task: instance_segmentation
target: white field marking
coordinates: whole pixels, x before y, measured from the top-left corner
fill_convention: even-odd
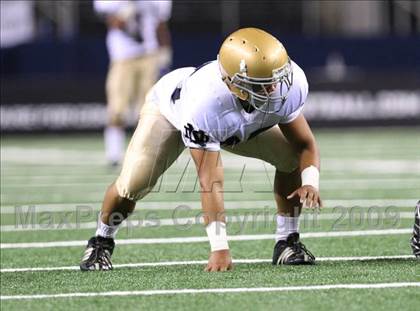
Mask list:
[[[9,206],[11,202],[15,202],[15,205],[21,205],[28,204],[25,202],[41,202],[45,201],[47,197],[50,202],[55,202],[58,204],[59,202],[75,200],[86,200],[92,202],[96,202],[103,199],[106,188],[105,186],[102,191],[95,191],[99,189],[94,189],[93,191],[87,190],[81,195],[82,190],[63,192],[65,191],[53,191],[47,194],[45,191],[37,191],[33,193],[25,193],[25,189],[14,192],[4,193],[1,190],[0,198],[0,202],[8,202]],[[368,188],[354,189],[324,189],[321,190],[321,195],[324,197],[336,196],[336,194],[344,191],[344,196],[366,196],[372,191]],[[237,196],[241,195],[247,197],[264,194],[271,195],[272,193],[271,187],[266,185],[259,191],[246,186],[244,190],[235,189],[230,191],[227,189],[224,193],[227,195]],[[402,197],[418,201],[420,193],[418,189],[414,187],[403,187],[398,189],[385,189],[382,191],[396,191]],[[162,189],[159,191],[152,191],[149,195],[161,196],[186,195],[199,195],[199,191],[190,191],[190,189],[174,191],[174,189]],[[78,193],[79,197],[75,198],[73,194]]]
[[[64,166],[71,165],[105,165],[106,163],[103,153],[99,151],[90,150],[86,151],[54,149],[55,148],[41,148],[2,147],[1,154],[2,162],[11,163],[37,164],[64,165]]]
[[[32,182],[37,181],[41,182],[56,181],[80,181],[82,175],[84,180],[102,181],[115,179],[119,172],[118,170],[105,173],[103,168],[97,171],[90,171],[88,177],[85,173],[87,172],[81,168],[78,172],[75,168],[66,171],[62,170],[50,170],[49,168],[47,173],[43,167],[42,172],[32,172],[33,175],[28,175],[28,168],[17,167],[18,171],[17,171],[9,166],[3,166],[2,171],[1,178],[3,182],[13,181]],[[378,182],[394,179],[397,181],[398,179],[405,180],[399,172],[392,173],[382,172],[376,172],[375,177],[371,177],[372,174],[368,172],[361,172],[354,174],[350,172],[330,171],[327,173],[322,170],[321,175],[321,181],[339,179],[349,179],[347,180],[363,179],[378,180]],[[165,176],[180,176],[180,175],[184,168],[182,167],[175,168],[171,167],[168,171],[165,172]],[[262,174],[267,175],[264,171],[251,169],[247,171],[250,176],[260,175]],[[413,172],[403,174],[415,178],[420,177],[420,172],[411,171]],[[275,170],[267,166],[268,175],[274,177]],[[227,172],[230,174],[234,174],[239,175],[242,170]]]
[[[340,159],[324,159],[321,166],[327,170],[336,171],[340,171],[361,172],[361,171],[373,173],[379,172],[396,173],[409,173],[415,171],[420,171],[420,161],[416,160],[361,160],[360,158],[356,160],[346,159],[338,160]]]
[[[28,176],[28,175],[25,171],[24,174],[17,175],[13,174],[5,173],[1,175],[2,182],[8,182],[9,185],[12,180],[16,184],[20,183],[45,182],[51,182],[51,181],[55,182],[76,181],[81,181],[82,177],[78,175],[65,175],[57,176],[57,174],[52,173],[46,176],[44,171],[43,175],[39,174],[33,175]],[[83,180],[85,181],[87,180],[96,181],[112,180],[117,176],[119,172],[117,169],[114,173],[98,172],[93,173],[88,176],[83,175]]]
[[[71,197],[71,193],[53,192],[46,195],[43,191],[39,191],[33,194],[25,196],[24,190],[7,194],[0,193],[0,201],[5,203],[0,205],[0,209],[5,208],[36,206],[61,206],[65,209],[69,206],[73,205],[73,210],[85,201],[90,206],[93,204],[101,204],[105,191],[96,192],[92,191],[88,191],[79,198]],[[137,208],[150,205],[149,202],[154,202],[155,209],[172,209],[178,206],[188,206],[193,209],[196,208],[191,206],[191,202],[198,202],[188,200],[193,196],[199,195],[199,192],[179,191],[179,193],[162,191],[160,192],[149,192],[150,199],[146,201],[138,201]],[[367,202],[370,206],[369,202],[383,202],[382,206],[389,206],[388,202],[394,202],[398,205],[402,202],[417,202],[420,198],[420,193],[415,189],[400,189],[402,190],[398,193],[406,199],[383,198],[379,199],[374,198],[370,199],[354,199],[346,196],[353,193],[353,197],[366,197],[364,191],[355,193],[358,190],[345,190],[344,198],[340,199],[323,200],[325,208],[332,207],[324,203],[343,202],[347,207],[349,203],[358,202]],[[253,200],[252,197],[256,195],[260,196],[264,195],[271,197],[273,191],[253,191],[251,189],[242,192],[224,191],[225,195],[230,197],[224,202],[242,202],[246,201],[253,202],[268,202],[269,206],[274,206],[274,200]],[[324,197],[329,197],[336,196],[340,191],[329,190],[320,193]],[[189,196],[185,201],[174,201],[174,194],[178,195]],[[68,203],[60,203],[62,202],[70,202]],[[162,200],[158,199],[166,198]],[[193,203],[192,205],[197,206]]]
[[[420,287],[420,282],[400,282],[398,283],[380,283],[358,284],[341,284],[319,285],[294,286],[276,287],[261,287],[239,288],[219,288],[197,289],[184,289],[162,290],[120,291],[98,292],[85,293],[80,292],[53,294],[19,295],[9,296],[0,296],[0,300],[13,300],[36,299],[67,298],[96,297],[113,296],[145,296],[166,295],[189,294],[214,294],[262,292],[277,292],[300,291],[328,290],[347,289],[372,289],[395,288],[416,287]]]
[[[325,262],[350,261],[367,261],[384,260],[405,259],[409,259],[416,258],[412,255],[396,255],[392,256],[369,256],[347,257],[317,257],[316,261],[321,262]],[[207,264],[208,260],[194,260],[192,261],[179,261],[157,262],[130,263],[124,264],[114,264],[113,267],[116,268],[134,268],[151,267],[166,266],[189,265],[196,265]],[[62,266],[60,267],[44,267],[22,268],[10,268],[0,269],[0,273],[29,272],[63,271],[66,270],[80,270],[79,266]],[[234,264],[243,264],[266,263],[270,263],[273,259],[233,259]]]
[[[59,159],[53,160],[48,164],[48,161],[44,160],[27,158],[29,159],[20,159],[16,159],[2,160],[2,165],[6,166],[15,165],[25,165],[31,168],[37,165],[44,166],[44,169],[47,168],[51,169],[58,168],[61,170],[63,167],[69,169],[74,167],[83,168],[89,167],[99,169],[107,166],[107,162],[103,159],[85,161],[82,159],[77,160],[77,158],[70,160]]]
[[[354,222],[366,220],[371,221],[375,220],[414,219],[413,212],[403,212],[390,216],[378,211],[374,211],[369,214],[366,212],[358,212],[353,214],[345,213],[306,213],[301,215],[300,219],[302,224],[306,222],[316,222],[324,220],[338,220],[343,221],[351,219]],[[204,223],[201,213],[194,217],[172,218],[159,218],[153,217],[149,218],[137,219],[130,218],[122,223],[121,228],[137,229],[142,228],[154,228],[164,226],[175,226],[187,228],[193,225],[199,225]],[[0,232],[46,231],[51,230],[55,231],[68,230],[93,229],[97,227],[97,221],[88,222],[70,223],[66,222],[60,223],[52,223],[41,224],[35,223],[8,225],[0,225]],[[273,212],[271,213],[265,213],[264,215],[253,213],[246,215],[226,215],[226,220],[228,224],[232,223],[253,224],[260,222],[267,224],[275,223],[276,219],[277,213]]]
[[[348,190],[369,188],[370,189],[420,189],[420,178],[410,178],[374,179],[365,178],[363,179],[329,179],[321,180],[320,188],[324,190],[337,189],[344,189]],[[11,190],[15,190],[31,188],[84,188],[89,187],[104,188],[108,186],[110,182],[67,182],[61,183],[58,181],[54,181],[47,183],[33,183],[33,181],[29,181],[29,183],[14,183],[4,182],[1,187],[2,191]],[[267,184],[271,187],[272,179],[263,172],[261,174],[261,178],[257,178],[253,175],[252,178],[245,176],[242,180],[231,178],[226,178],[225,183],[227,186],[232,185],[241,185],[247,188],[253,185]],[[168,186],[179,186],[182,191],[186,187],[192,190],[196,182],[195,180],[165,180],[161,185],[165,188]]]
[[[102,151],[98,150],[82,150],[68,149],[66,150],[49,147],[42,148],[28,147],[6,146],[1,151],[2,161],[24,163],[45,163],[49,164],[52,162],[64,162],[73,161],[86,163],[87,162],[93,162],[104,161],[104,156]],[[238,157],[238,156],[228,152],[223,151],[223,157],[227,159]],[[383,152],[383,146],[379,145],[376,153]],[[335,150],[334,145],[330,149],[329,146],[325,146],[325,150]],[[342,146],[340,150],[346,150],[345,146]],[[183,152],[183,156],[187,155],[187,152]],[[354,151],[354,148],[346,148],[352,150]],[[410,151],[414,150],[414,148],[409,150]],[[390,151],[395,152],[395,149]],[[369,152],[372,149],[368,149]]]
[[[89,212],[93,209],[99,211],[102,202],[96,202],[92,203],[76,203],[56,204],[54,203],[40,204],[4,205],[0,206],[0,214],[13,214],[17,211],[16,208],[21,208],[21,212],[26,212],[29,208],[33,207],[36,213],[43,212],[66,212],[70,211],[77,212]],[[354,207],[414,207],[419,199],[340,199],[334,200],[324,200],[324,209],[336,207],[345,207],[349,208]],[[201,201],[138,201],[136,209],[139,210],[147,209],[160,210],[172,210],[176,209],[183,210],[201,210]],[[258,200],[254,201],[224,201],[225,209],[257,209],[274,208],[275,204],[274,200]]]
[[[22,163],[39,165],[39,164],[67,166],[77,165],[84,166],[101,166],[106,165],[102,151],[92,151],[64,150],[49,148],[42,149],[38,148],[3,147],[1,151],[1,157],[3,164],[14,163],[22,164]],[[360,160],[360,158],[354,159],[349,159],[325,158],[322,158],[322,166],[325,170],[343,171],[383,172],[397,172],[401,173],[405,172],[410,173],[414,171],[420,171],[420,161],[412,160],[386,160],[370,159]],[[246,168],[262,169],[267,166],[262,160],[241,157],[223,152],[224,166],[231,168],[242,168],[246,164]],[[188,157],[185,151],[182,157],[183,159]]]
[[[302,233],[299,235],[303,238],[322,238],[345,237],[366,236],[389,235],[395,235],[412,233],[412,228],[404,228],[400,229],[365,230],[355,231],[342,231],[320,232],[314,232]],[[152,238],[126,239],[116,240],[116,243],[120,245],[159,244],[176,244],[195,243],[208,242],[208,238],[203,236],[196,237],[186,237],[164,238]],[[11,243],[0,243],[0,249],[16,249],[39,248],[61,247],[82,246],[86,245],[86,240],[74,240],[72,241],[35,242]],[[246,241],[269,240],[274,239],[274,234],[261,234],[257,235],[233,235],[228,237],[228,241]]]
[[[409,163],[393,163],[394,160],[363,160],[368,163],[362,163],[357,160],[338,160],[334,159],[329,162],[325,160],[322,163],[322,174],[340,173],[342,175],[347,174],[360,175],[366,175],[373,174],[386,176],[388,174],[408,174],[417,176],[420,171],[420,166],[416,160],[405,160]],[[68,162],[64,165],[57,164],[56,166],[35,164],[27,168],[19,166],[14,167],[7,163],[2,162],[2,174],[3,178],[10,177],[22,177],[26,176],[29,169],[32,173],[30,174],[44,174],[50,172],[49,176],[54,177],[60,174],[64,174],[70,177],[76,177],[82,175],[86,175],[86,170],[82,170],[87,164],[79,166],[73,163]],[[226,169],[241,171],[245,168],[249,172],[263,172],[267,171],[270,175],[275,173],[274,167],[260,160],[252,159],[251,163],[237,159],[230,164],[224,161]],[[110,177],[115,176],[118,172],[106,174],[102,171],[107,168],[106,164],[94,164],[90,164],[93,176],[101,175]],[[182,164],[178,164],[171,167],[167,174],[177,175],[186,168]],[[388,161],[384,163],[377,161]],[[347,163],[342,163],[344,161]]]
[[[38,192],[34,194],[26,195],[24,190],[13,193],[5,194],[1,193],[1,201],[16,201],[16,199],[23,199],[23,197],[25,201],[31,200],[29,201],[44,201],[46,196],[50,201],[59,201],[59,202],[71,200],[74,195],[74,191],[66,193],[62,192],[50,192],[52,193],[38,191]],[[93,201],[98,201],[103,199],[106,188],[101,191],[87,191],[82,195],[84,200]],[[22,204],[21,202],[17,205]]]

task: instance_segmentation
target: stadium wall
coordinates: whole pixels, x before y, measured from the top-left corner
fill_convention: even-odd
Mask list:
[[[283,40],[292,58],[305,69],[310,85],[310,93],[304,113],[313,126],[407,125],[420,124],[420,53],[419,37],[362,39],[285,37]],[[58,41],[32,43],[12,49],[1,49],[1,92],[0,123],[2,132],[72,131],[79,130],[88,130],[97,131],[102,129],[106,121],[104,87],[108,61],[103,38],[84,38],[73,41],[62,42]],[[214,59],[223,37],[209,34],[198,37],[193,37],[183,34],[174,34],[174,68],[200,64],[210,59]],[[135,126],[136,120],[135,113],[128,122],[131,126]],[[200,53],[191,52],[191,42]]]

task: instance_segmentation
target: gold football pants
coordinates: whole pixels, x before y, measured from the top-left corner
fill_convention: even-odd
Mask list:
[[[146,95],[158,78],[159,70],[157,61],[159,56],[155,53],[131,59],[112,62],[108,72],[106,84],[107,104],[108,121],[112,124],[123,124],[124,118],[129,108],[130,104],[134,103],[138,104],[138,112],[142,106]]]

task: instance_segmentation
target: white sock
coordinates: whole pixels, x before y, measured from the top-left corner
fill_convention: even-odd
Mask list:
[[[299,217],[288,217],[280,215],[277,215],[277,227],[275,235],[276,242],[280,240],[286,240],[289,234],[293,233],[298,232],[299,226]]]
[[[99,220],[95,236],[100,236],[106,238],[112,238],[114,239],[116,235],[119,228],[119,225],[111,226],[105,224],[100,220]]]
[[[123,128],[115,126],[107,126],[104,132],[105,151],[107,160],[112,163],[114,162],[119,163],[121,162],[125,145],[125,132]]]

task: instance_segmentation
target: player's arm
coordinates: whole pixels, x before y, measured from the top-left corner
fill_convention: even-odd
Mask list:
[[[285,124],[278,124],[285,136],[299,154],[299,166],[302,178],[302,186],[291,193],[288,197],[288,199],[298,196],[304,207],[313,207],[322,205],[321,199],[319,193],[319,178],[320,160],[319,151],[313,134],[303,114],[300,114],[296,119],[289,123]]]
[[[157,25],[156,31],[158,42],[160,47],[170,47],[171,45],[171,37],[167,22],[161,21],[163,22],[159,22],[158,27]]]
[[[227,240],[226,231],[224,209],[223,187],[224,179],[223,167],[219,151],[210,151],[203,149],[190,148],[191,155],[195,163],[199,180],[201,191],[200,193],[204,220],[211,247],[211,252],[206,271],[225,271],[232,269],[232,263]]]

